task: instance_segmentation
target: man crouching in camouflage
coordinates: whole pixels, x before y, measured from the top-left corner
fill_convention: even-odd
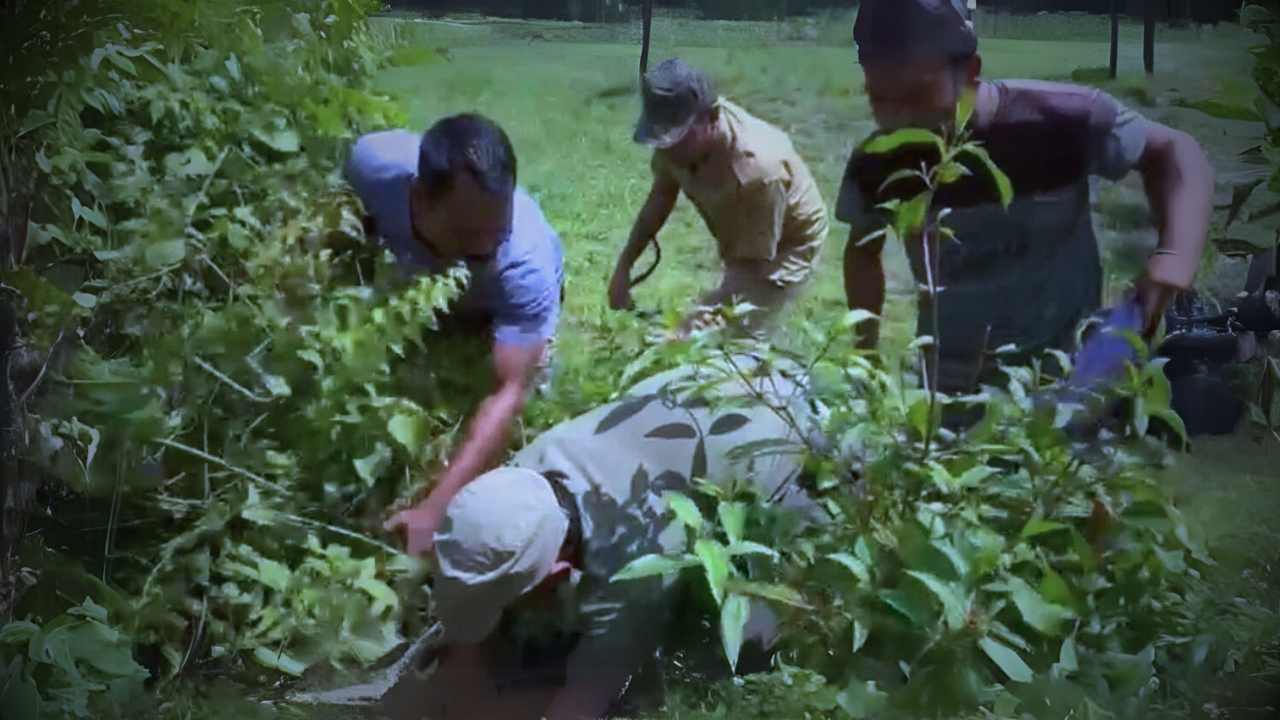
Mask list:
[[[384,698],[384,710],[396,718],[545,718],[556,720],[604,717],[632,676],[658,648],[673,616],[680,583],[677,576],[610,582],[626,564],[647,554],[680,552],[686,540],[682,527],[667,522],[664,491],[691,491],[693,476],[723,485],[733,479],[747,481],[784,509],[811,520],[819,517],[818,507],[793,483],[803,469],[800,432],[808,434],[813,415],[794,374],[748,358],[736,358],[741,374],[722,371],[710,378],[714,392],[689,391],[711,369],[670,371],[635,386],[624,398],[552,428],[516,455],[510,465],[482,475],[454,496],[434,537],[435,570],[433,600],[444,630],[441,664],[429,682],[431,690],[398,688]],[[504,673],[500,649],[521,645],[513,634],[540,636],[522,651],[540,681],[519,683],[522,669]],[[773,617],[763,604],[754,608],[745,636],[767,652],[777,637]],[[761,438],[796,441],[797,452],[750,458],[729,451]],[[716,408],[716,398],[738,397],[732,408]],[[784,414],[807,426],[800,430],[781,418]]]

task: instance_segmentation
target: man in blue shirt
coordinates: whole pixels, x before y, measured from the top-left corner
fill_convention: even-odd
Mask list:
[[[357,139],[344,170],[348,181],[365,204],[367,230],[391,250],[407,273],[436,273],[462,261],[470,271],[470,284],[450,313],[477,327],[492,326],[495,388],[474,413],[465,438],[427,498],[420,505],[395,515],[387,525],[416,530],[411,536],[430,538],[453,494],[498,460],[513,422],[522,410],[532,380],[543,363],[559,317],[563,276],[562,244],[533,199],[517,183],[517,162],[510,140],[499,126],[478,114],[463,114],[442,119],[421,136],[404,130],[379,131]],[[428,547],[409,549],[420,553]]]

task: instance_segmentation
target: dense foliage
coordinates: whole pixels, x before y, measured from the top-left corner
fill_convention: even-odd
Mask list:
[[[20,480],[44,484],[16,572],[23,600],[0,633],[0,715],[20,717],[217,716],[219,702],[144,709],[172,678],[236,675],[262,689],[311,669],[368,665],[414,629],[420,568],[371,533],[389,502],[412,493],[448,447],[474,391],[474,363],[450,372],[430,331],[465,279],[461,274],[407,283],[363,238],[356,205],[338,174],[343,145],[354,133],[403,121],[395,104],[368,91],[369,75],[389,57],[417,63],[436,59],[434,50],[390,50],[367,30],[360,0],[288,0],[178,4],[101,2],[9,4],[36,33],[4,48],[21,83],[6,83],[0,141],[5,221],[15,228],[0,246],[0,306],[18,310]],[[645,561],[662,570],[691,566],[707,578],[727,658],[738,656],[746,597],[774,601],[784,619],[784,650],[775,671],[728,685],[700,684],[714,717],[921,717],[983,710],[1006,716],[1053,717],[1127,711],[1170,698],[1175,681],[1210,665],[1274,669],[1274,654],[1220,648],[1276,621],[1263,607],[1232,605],[1260,620],[1230,626],[1239,637],[1213,638],[1202,623],[1232,601],[1206,587],[1207,552],[1154,474],[1171,453],[1150,431],[1176,427],[1158,363],[1135,368],[1123,383],[1124,417],[1093,441],[1068,433],[1069,412],[1044,411],[1036,399],[1054,380],[1035,368],[1005,368],[1010,386],[962,399],[932,395],[898,362],[848,354],[852,331],[868,318],[853,313],[830,328],[811,328],[813,353],[722,344],[714,332],[644,353],[626,378],[588,378],[611,389],[648,370],[746,350],[801,364],[820,407],[821,438],[804,447],[747,447],[742,452],[804,452],[831,521],[821,527],[796,528],[745,489],[710,490],[672,504],[696,542],[692,557]],[[979,406],[986,419],[964,434],[939,427],[946,407]],[[897,204],[900,236],[930,217],[928,199]],[[621,320],[602,353],[636,353],[637,329]],[[942,163],[921,179],[943,184],[959,170]],[[556,420],[570,411],[533,408]]]
[[[673,497],[674,517],[694,535],[693,552],[679,558],[644,558],[623,571],[621,579],[700,566],[721,613],[721,638],[731,665],[736,661],[751,595],[776,601],[785,615],[783,681],[800,668],[819,684],[806,701],[817,717],[837,711],[854,718],[945,716],[984,708],[1003,716],[1061,717],[1104,710],[1133,713],[1159,689],[1158,670],[1194,640],[1183,596],[1189,579],[1211,561],[1153,471],[1170,458],[1163,440],[1148,437],[1155,416],[1181,437],[1181,422],[1170,409],[1170,387],[1158,360],[1133,369],[1119,382],[1125,420],[1096,434],[1080,431],[1084,405],[1045,401],[1061,381],[1036,367],[1004,367],[1007,385],[984,388],[978,396],[953,398],[920,388],[916,375],[841,351],[852,342],[849,331],[871,318],[856,310],[825,335],[825,352],[786,359],[805,367],[811,396],[820,406],[820,439],[790,451],[806,452],[814,471],[810,490],[822,498],[830,520],[815,529],[769,522],[768,498],[706,488],[707,521],[690,498]],[[912,179],[919,192],[883,203],[891,219],[882,234],[924,244],[927,281],[924,291],[945,303],[933,257],[949,230],[933,199],[939,189],[973,173],[966,158],[991,177],[1004,203],[1012,199],[1008,180],[963,133],[972,105],[963,102],[954,138],[909,129],[870,140],[865,152],[885,153],[916,144],[937,148],[937,163],[895,174],[885,185]],[[946,409],[980,408],[982,421],[961,432],[941,427]],[[687,349],[691,361],[709,366],[725,350],[711,338],[699,338]],[[918,339],[924,369],[936,341]],[[802,422],[787,417],[802,439],[813,436]],[[788,451],[774,443],[745,453]],[[1071,361],[1059,352],[1055,361],[1069,369]]]
[[[222,658],[223,669],[247,661],[295,675],[316,663],[371,663],[400,641],[402,597],[390,584],[411,568],[405,557],[369,536],[365,522],[421,478],[408,472],[442,453],[455,420],[420,406],[432,389],[402,362],[414,347],[423,358],[423,334],[465,280],[463,272],[409,283],[396,278],[385,258],[365,242],[357,207],[337,172],[345,143],[356,131],[399,123],[397,106],[364,88],[386,53],[363,23],[369,5],[359,0],[295,0],[244,6],[239,3],[135,6],[85,30],[92,42],[27,81],[35,103],[6,126],[5,145],[14,159],[27,152],[35,168],[27,245],[0,277],[0,288],[19,309],[21,342],[43,365],[23,417],[26,480],[48,479],[49,516],[32,520],[41,541],[27,544],[24,565],[53,565],[59,552],[91,562],[88,568],[41,575],[61,592],[30,591],[0,639],[6,702],[33,709],[28,717],[107,717],[122,707],[121,682],[168,677]],[[147,669],[114,661],[136,644]]]

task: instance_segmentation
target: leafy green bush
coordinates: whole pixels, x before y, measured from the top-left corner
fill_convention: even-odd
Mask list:
[[[675,558],[643,558],[620,573],[619,579],[698,568],[721,610],[721,637],[730,664],[737,656],[748,596],[771,600],[783,618],[783,666],[820,674],[833,711],[853,718],[918,717],[986,709],[1006,716],[1018,708],[1034,717],[1059,717],[1091,707],[1132,713],[1158,694],[1161,668],[1174,662],[1194,635],[1182,594],[1210,560],[1155,473],[1168,458],[1163,442],[1147,436],[1147,420],[1131,406],[1120,436],[1104,434],[1102,441],[1073,441],[1064,429],[1071,413],[1039,410],[1035,397],[1053,385],[1034,368],[1007,368],[1008,391],[987,387],[979,398],[937,398],[944,405],[982,404],[985,419],[961,435],[942,429],[928,446],[930,396],[899,370],[885,369],[862,357],[789,357],[774,350],[767,361],[799,363],[818,404],[823,439],[806,447],[743,448],[744,453],[808,452],[811,474],[806,483],[831,515],[828,523],[806,528],[779,522],[775,508],[746,489],[704,490],[705,497],[672,499],[673,517],[695,536],[694,552]],[[1126,395],[1156,399],[1168,390],[1158,363],[1138,372]],[[854,315],[828,332],[837,346],[850,340],[848,331],[862,316]],[[695,343],[693,358],[727,360],[732,354]]]
[[[127,598],[127,612],[112,619],[129,637],[164,661],[151,668],[165,678],[209,659],[245,660],[294,675],[316,663],[370,663],[398,643],[402,606],[391,583],[414,572],[397,551],[366,535],[366,523],[418,483],[416,469],[443,457],[456,418],[421,404],[423,379],[401,367],[406,356],[430,357],[423,337],[466,281],[464,270],[407,283],[364,237],[357,203],[337,172],[346,144],[357,132],[400,124],[404,119],[393,101],[367,92],[366,82],[388,53],[365,29],[363,0],[281,0],[250,6],[232,3],[187,6],[160,19],[142,12],[95,30],[90,48],[32,85],[48,96],[25,115],[8,141],[32,149],[40,189],[24,264],[0,274],[3,290],[19,298],[24,343],[47,357],[47,371],[28,422],[30,467],[56,480],[55,495],[85,497],[95,524],[106,527],[103,577]],[[59,532],[57,500],[47,543],[67,548],[74,533]],[[59,609],[26,605],[22,612],[47,615]]]
[[[132,658],[132,639],[108,621],[108,610],[87,599],[41,626],[29,621],[12,622],[0,629],[0,706],[8,717],[36,720],[40,718],[88,718],[119,717],[128,709],[137,705],[140,692],[149,673]]]
[[[825,711],[856,719],[948,716],[981,710],[1050,719],[1105,710],[1131,715],[1156,697],[1160,669],[1169,667],[1195,633],[1183,594],[1210,560],[1154,472],[1169,458],[1164,441],[1149,436],[1153,417],[1185,439],[1180,419],[1170,410],[1170,387],[1160,360],[1129,368],[1117,391],[1127,402],[1123,421],[1079,440],[1075,422],[1092,418],[1084,406],[1052,395],[1059,382],[1040,367],[1000,367],[1008,382],[970,397],[951,397],[918,387],[914,376],[859,355],[830,355],[831,349],[852,346],[852,331],[873,316],[857,309],[832,328],[810,328],[823,351],[802,357],[703,335],[684,348],[686,362],[729,369],[708,383],[733,379],[735,353],[758,352],[769,362],[802,369],[820,431],[780,410],[805,444],[788,447],[784,440],[740,449],[747,456],[795,451],[809,456],[806,489],[823,503],[829,521],[811,527],[779,522],[776,511],[748,489],[700,486],[705,498],[668,497],[675,518],[691,535],[693,552],[677,557],[646,556],[623,569],[615,580],[700,568],[720,613],[720,636],[730,666],[736,664],[751,597],[770,600],[782,615],[783,665],[820,675]],[[937,149],[936,163],[892,174],[885,185],[911,180],[916,194],[887,200],[887,238],[923,238],[927,293],[940,302],[936,242],[951,235],[933,201],[937,190],[977,171],[989,172],[1005,204],[1013,197],[1008,180],[963,133],[973,105],[964,101],[959,109],[957,134],[904,130],[870,139],[863,151],[884,154],[912,145]],[[982,420],[961,432],[943,426],[943,417],[977,408]],[[927,337],[916,341],[925,368],[936,368],[937,341]],[[755,689],[757,693],[779,691],[771,682],[791,683],[798,675],[786,669]],[[1056,351],[1054,361],[1069,372],[1070,359]]]

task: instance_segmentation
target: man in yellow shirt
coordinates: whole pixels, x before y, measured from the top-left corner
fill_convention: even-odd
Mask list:
[[[681,191],[692,201],[717,242],[725,271],[720,286],[702,295],[695,310],[683,322],[682,333],[705,320],[712,309],[727,302],[746,301],[760,309],[745,318],[745,330],[760,333],[811,277],[828,229],[827,211],[812,175],[783,131],[757,118],[715,92],[707,76],[678,59],[669,59],[649,72],[643,80],[643,111],[635,133],[635,141],[656,148],[652,159],[653,185],[618,261],[609,289],[609,304],[614,310],[631,307],[631,269],[645,248],[667,222]]]

